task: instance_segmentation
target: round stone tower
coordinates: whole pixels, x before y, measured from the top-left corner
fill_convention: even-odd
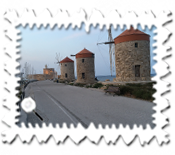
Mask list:
[[[77,78],[76,83],[95,83],[95,79],[94,62],[94,53],[91,52],[84,48],[83,50],[76,54],[76,58],[77,70]]]
[[[74,61],[67,57],[65,58],[61,61],[60,60],[61,66],[61,79],[65,80],[72,81],[75,79],[74,72]]]
[[[149,35],[138,30],[136,30],[132,26],[129,30],[125,30],[124,32],[114,39],[115,47],[115,59],[116,75],[116,79],[114,79],[115,82],[119,82],[140,81],[150,81],[150,37]]]

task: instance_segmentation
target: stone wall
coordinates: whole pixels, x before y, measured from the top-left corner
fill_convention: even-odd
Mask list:
[[[44,74],[46,75],[43,75],[47,81],[48,80],[54,79],[54,74],[49,74],[51,75]]]
[[[115,82],[130,81],[150,81],[150,42],[148,41],[143,41],[137,40],[139,41],[132,41],[119,43],[115,45],[115,57],[116,75],[116,79],[114,79]],[[135,77],[135,65],[140,65],[140,77]],[[136,49],[135,44],[136,43],[138,43],[138,47]]]
[[[74,62],[63,62],[65,63],[61,63],[61,79],[67,80],[71,81],[75,79],[74,70]],[[67,79],[65,76],[66,72],[67,74]]]
[[[95,78],[94,63],[94,58],[78,58],[76,59],[77,67],[77,78],[76,82],[79,83],[93,83],[95,82]],[[82,73],[85,73],[85,77],[83,80],[82,76]],[[82,59],[84,59],[84,62],[82,62]]]
[[[42,74],[35,74],[33,75],[28,75],[27,78],[30,79],[34,79],[40,81],[45,80],[45,76]]]
[[[47,75],[41,74],[35,74],[33,75],[28,75],[27,78],[30,79],[35,79],[39,81],[45,80],[49,79],[47,80],[53,79],[53,75],[49,75],[45,74]]]

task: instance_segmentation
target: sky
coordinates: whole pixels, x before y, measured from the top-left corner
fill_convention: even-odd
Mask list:
[[[81,29],[76,28],[72,30],[71,24],[67,30],[63,27],[59,29],[56,25],[52,30],[48,25],[45,29],[42,25],[39,30],[35,25],[31,30],[28,25],[25,27],[19,26],[16,28],[22,32],[20,34],[22,38],[19,42],[21,43],[21,57],[20,61],[21,67],[21,71],[22,71],[26,62],[32,66],[37,74],[43,74],[43,69],[47,63],[48,68],[54,68],[60,75],[60,73],[56,59],[56,53],[60,54],[61,60],[68,56],[70,59],[74,60],[75,72],[76,77],[76,61],[75,57],[70,57],[71,54],[75,55],[76,54],[85,48],[94,53],[95,55],[95,76],[111,75],[110,68],[109,49],[109,45],[101,44],[97,46],[97,43],[108,41],[108,32],[105,26],[101,31],[98,26],[95,27],[91,26],[90,32],[86,33],[84,24],[82,24]],[[153,31],[157,28],[153,25],[150,31],[146,26],[145,30],[140,29],[142,28],[138,24],[138,29],[150,35],[150,54],[151,74],[154,74],[155,72],[152,67],[156,63],[153,59],[154,54],[153,53],[154,48],[151,46],[155,42],[152,38],[156,35]],[[126,30],[126,26],[121,30],[119,26],[115,29],[111,28],[112,34],[113,39],[122,33],[122,32]],[[112,75],[115,75],[115,67],[114,65]]]

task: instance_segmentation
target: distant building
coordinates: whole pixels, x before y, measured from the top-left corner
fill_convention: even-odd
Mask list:
[[[95,83],[95,77],[94,60],[94,53],[91,52],[84,48],[83,50],[76,54],[76,58],[77,70],[77,78],[76,83]]]
[[[45,79],[54,79],[55,75],[54,68],[47,68],[47,66],[46,64],[44,70],[43,68],[43,73],[45,77]]]
[[[35,79],[39,81],[45,80],[50,79],[48,80],[52,79],[57,78],[57,72],[54,71],[54,68],[47,68],[47,65],[45,65],[45,68],[43,70],[43,74],[33,74],[27,75],[27,78],[30,79]]]
[[[61,79],[62,79],[66,80],[71,81],[75,80],[74,69],[74,61],[67,57],[65,58],[61,61],[60,60],[61,66]]]
[[[114,80],[115,82],[126,81],[150,81],[150,37],[149,35],[138,30],[136,30],[132,26],[130,29],[125,31],[117,37],[114,39],[115,45],[115,61],[116,73],[116,77]]]
[[[54,71],[54,78],[56,78],[57,80],[58,76],[57,73],[58,72]]]

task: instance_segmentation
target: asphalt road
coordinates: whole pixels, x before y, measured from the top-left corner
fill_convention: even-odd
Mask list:
[[[85,88],[67,85],[46,80],[47,81],[41,81],[30,83],[27,87],[25,91],[25,97],[31,96],[35,100],[36,104],[36,111],[28,114],[25,120],[22,115],[20,120],[24,120],[26,123],[30,122],[34,126],[35,122],[41,125],[43,121],[47,124],[52,123],[54,127],[57,122],[61,127],[63,122],[67,122],[68,127],[72,122],[75,126],[79,121],[86,129],[91,122],[95,123],[96,128],[100,123],[104,127],[107,123],[110,127],[113,124],[115,124],[117,128],[119,124],[127,125],[128,123],[131,128],[134,124],[141,125],[145,128],[146,124],[150,124],[152,128],[155,126],[152,122],[153,121],[152,114],[154,113],[153,109],[154,103],[150,102],[119,96],[105,95],[104,91],[97,89],[89,88]]]

